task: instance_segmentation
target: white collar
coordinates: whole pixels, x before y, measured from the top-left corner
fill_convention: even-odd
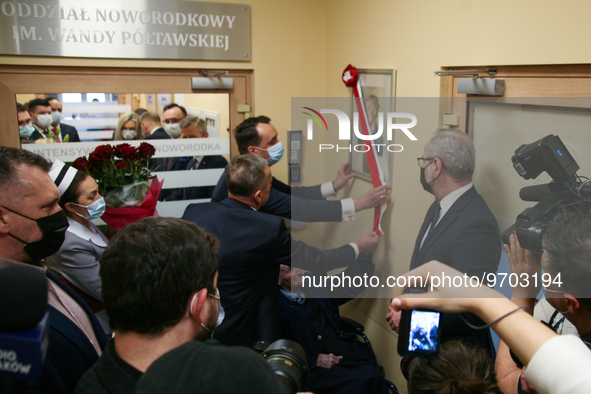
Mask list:
[[[440,202],[440,208],[441,208],[438,222],[458,199],[471,188],[473,187],[473,183],[471,182],[455,190],[444,197]]]
[[[163,127],[157,126],[155,127],[154,127],[150,133],[151,136],[156,130],[157,130]]]
[[[100,230],[90,221],[91,230],[69,217],[68,218],[69,226],[67,231],[73,234],[82,239],[91,241],[91,242],[100,247],[106,247],[107,245],[106,241],[101,237]]]

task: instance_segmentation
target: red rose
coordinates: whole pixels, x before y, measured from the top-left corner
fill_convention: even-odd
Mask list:
[[[116,157],[124,159],[130,159],[132,160],[137,158],[137,152],[136,148],[133,147],[126,143],[122,144],[118,144],[114,149]]]
[[[151,144],[143,142],[139,147],[138,149],[138,153],[141,159],[147,159],[149,158],[155,154],[155,149]]]
[[[72,166],[76,169],[80,171],[85,171],[87,166],[89,165],[88,160],[85,158],[87,157],[79,157],[73,162]]]
[[[129,169],[130,167],[129,163],[124,161],[120,161],[122,162],[118,162],[116,165],[117,170],[119,170],[124,171]]]
[[[100,161],[108,161],[113,157],[114,151],[112,146],[108,145],[101,145],[96,148],[91,154],[91,159],[94,154],[95,159],[97,159]]]
[[[358,79],[358,70],[350,64],[349,64],[343,72],[342,77],[343,82],[344,82],[347,87],[351,87],[356,86]]]

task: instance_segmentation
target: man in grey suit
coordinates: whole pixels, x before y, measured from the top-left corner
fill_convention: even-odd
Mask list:
[[[436,200],[429,209],[418,235],[410,265],[411,270],[432,260],[437,260],[471,276],[480,278],[489,273],[496,273],[501,255],[500,232],[495,218],[485,202],[475,189],[472,180],[475,164],[475,149],[471,138],[461,130],[441,129],[436,131],[433,137],[426,143],[422,157],[418,159],[421,183],[424,189],[435,196]],[[442,340],[456,336],[471,337],[479,343],[481,347],[489,349],[488,330],[475,331],[468,328],[456,315],[446,314],[442,319]],[[393,329],[398,330],[399,314],[391,310],[387,317]]]

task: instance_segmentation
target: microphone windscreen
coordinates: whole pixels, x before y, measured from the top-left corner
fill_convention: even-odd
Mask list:
[[[549,188],[548,184],[540,184],[542,185],[529,186],[522,188],[519,193],[520,198],[524,201],[534,202],[538,202],[547,197],[556,194]]]
[[[23,265],[18,265],[0,269],[0,332],[14,332],[27,331],[35,328],[44,316],[47,310],[47,280],[43,271],[34,267]]]

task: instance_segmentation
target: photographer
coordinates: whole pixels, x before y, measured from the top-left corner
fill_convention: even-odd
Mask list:
[[[591,392],[591,378],[588,374],[591,364],[591,353],[580,339],[569,335],[559,336],[546,326],[539,322],[496,291],[486,286],[471,287],[469,283],[459,287],[434,286],[431,282],[431,277],[444,275],[454,277],[462,277],[463,273],[436,261],[432,261],[409,272],[406,276],[419,276],[426,282],[428,291],[420,294],[402,294],[406,288],[395,288],[394,298],[390,307],[394,312],[404,309],[431,308],[450,313],[470,312],[476,314],[496,332],[508,345],[522,362],[528,367],[524,377],[536,388],[539,393],[560,394],[587,393]],[[577,360],[571,364],[564,360]]]
[[[553,281],[544,289],[547,302],[566,318],[574,326],[584,342],[591,343],[591,300],[585,292],[590,282],[591,274],[591,214],[582,214],[577,210],[567,208],[558,214],[554,221],[547,225],[543,233],[541,264],[534,258],[532,251],[522,248],[516,236],[512,235],[510,239],[510,246],[504,245],[509,259],[512,272],[520,276],[524,274],[532,279],[536,274],[539,279],[542,267]],[[499,384],[505,393],[531,392],[532,387],[537,388],[536,384],[530,385],[525,378],[520,379],[522,372],[512,359],[507,345],[501,341],[497,357],[496,368]],[[512,301],[517,305],[526,307],[526,311],[531,314],[534,310],[535,300],[543,281],[534,282],[530,279],[529,286],[518,286],[513,289]],[[557,320],[545,321],[554,327]],[[526,284],[522,281],[518,284]],[[559,287],[558,282],[562,282]]]

